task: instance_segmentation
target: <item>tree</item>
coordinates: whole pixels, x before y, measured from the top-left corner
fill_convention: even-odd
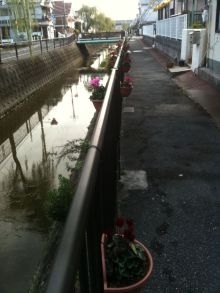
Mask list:
[[[83,5],[81,9],[78,11],[79,15],[83,22],[83,27],[86,32],[88,32],[88,30],[92,28],[94,24],[94,20],[97,14],[97,10],[96,7],[90,7],[86,5]]]
[[[20,37],[20,32],[27,34],[27,38],[29,45],[29,49],[31,55],[32,52],[31,44],[32,40],[32,27],[33,23],[32,22],[33,20],[31,16],[31,8],[33,11],[33,2],[28,0],[10,0],[9,2],[11,22],[16,38]]]
[[[110,19],[111,18],[105,16],[103,13],[98,13],[100,14],[97,14],[95,19],[94,20],[94,27],[96,31],[109,31],[113,30],[115,25],[114,21]]]
[[[87,33],[89,30],[102,31],[109,31],[113,29],[114,27],[114,21],[107,17],[102,13],[99,13],[96,8],[97,7],[91,7],[84,5],[83,5],[81,9],[78,11],[79,15],[83,22],[84,26],[84,29]]]

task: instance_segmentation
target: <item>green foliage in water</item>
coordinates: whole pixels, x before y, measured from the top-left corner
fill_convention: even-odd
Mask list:
[[[52,190],[48,192],[47,197],[46,210],[48,215],[51,219],[63,222],[65,221],[74,193],[73,186],[71,185],[70,180],[66,178],[61,175],[58,176],[59,181],[59,185],[57,189]]]
[[[68,159],[68,163],[66,165],[67,170],[70,171],[78,170],[82,168],[83,162],[81,158],[82,157],[84,158],[87,152],[89,147],[89,143],[88,140],[80,139],[74,139],[76,140],[69,141],[65,144],[59,155],[58,159],[58,163],[59,163],[61,159],[67,158]]]

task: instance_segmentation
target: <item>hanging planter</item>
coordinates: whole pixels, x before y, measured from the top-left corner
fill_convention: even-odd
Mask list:
[[[100,80],[101,80],[99,76],[95,76],[97,77],[94,77],[90,80],[89,85],[92,89],[92,93],[90,97],[89,97],[91,101],[92,101],[95,108],[97,112],[101,109],[104,98],[105,97],[106,87],[102,85],[100,85]]]
[[[120,89],[120,93],[122,97],[127,97],[131,94],[132,90],[132,87],[125,87],[121,86]]]
[[[99,112],[102,106],[103,102],[103,100],[96,100],[90,99],[92,102],[97,112]]]
[[[125,74],[126,73],[130,70],[131,66],[130,67],[130,62],[126,61],[124,62],[123,62],[122,66],[122,70]]]
[[[102,234],[101,241],[101,250],[102,264],[104,287],[104,292],[107,293],[113,292],[128,293],[139,293],[151,275],[153,268],[153,260],[150,252],[143,244],[135,239],[134,232],[133,222],[130,218],[126,220],[120,216],[116,221],[116,229],[117,233]]]
[[[132,79],[129,75],[125,75],[123,80],[124,81],[120,82],[120,93],[122,97],[128,97],[131,93],[133,88],[133,84]]]
[[[131,62],[130,54],[131,56],[130,52],[126,52],[124,55],[124,59],[123,57],[124,62]]]

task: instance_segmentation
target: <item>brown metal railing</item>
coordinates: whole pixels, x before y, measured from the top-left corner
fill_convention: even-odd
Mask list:
[[[98,293],[103,291],[103,283],[101,265],[101,261],[100,244],[101,234],[104,229],[113,227],[113,224],[116,212],[116,201],[117,185],[119,165],[119,155],[120,131],[122,100],[119,87],[123,74],[120,69],[122,60],[122,50],[121,50],[116,61],[115,66],[112,70],[102,108],[97,119],[90,145],[75,195],[68,216],[62,238],[50,278],[46,293],[73,293],[76,279],[81,293],[86,292]]]

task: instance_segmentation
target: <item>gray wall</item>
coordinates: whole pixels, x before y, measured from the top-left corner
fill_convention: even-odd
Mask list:
[[[86,52],[85,48],[78,48],[75,43],[72,45],[62,48],[40,55],[10,63],[0,64],[0,118],[11,109],[11,108],[20,103],[32,93],[46,85],[46,84],[55,80],[61,75],[72,67],[76,69],[81,65],[84,59],[84,54],[87,53],[91,55],[107,46],[105,45],[87,45],[86,48],[88,52]]]

